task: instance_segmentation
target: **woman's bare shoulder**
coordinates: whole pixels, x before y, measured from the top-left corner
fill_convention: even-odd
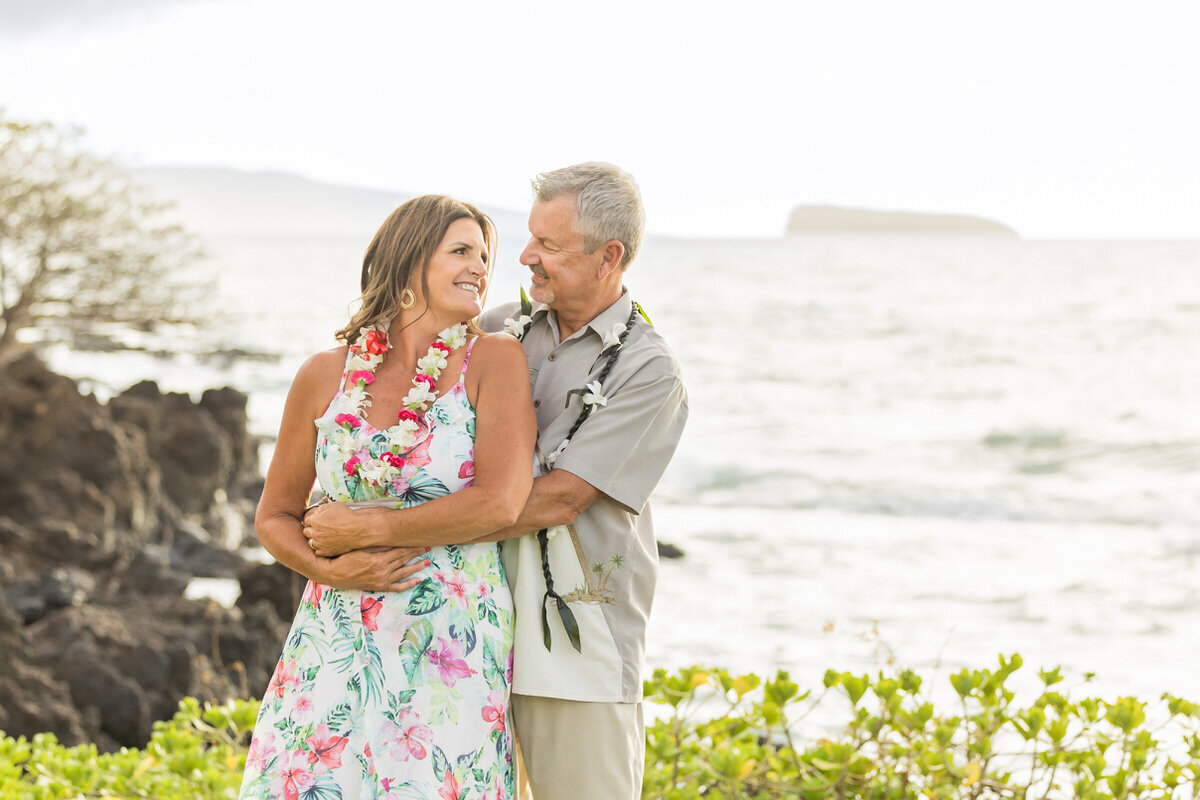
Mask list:
[[[335,391],[343,372],[347,354],[347,346],[343,346],[316,353],[306,359],[300,367],[292,385],[314,393],[320,393],[326,387],[330,387],[329,394]]]
[[[469,385],[472,389],[482,382],[495,383],[502,388],[517,380],[525,381],[528,374],[528,363],[521,343],[510,335],[503,333],[481,335],[473,347],[469,371]]]
[[[481,334],[473,347],[472,356],[481,355],[486,359],[512,360],[516,359],[525,360],[524,350],[519,340],[506,333]]]

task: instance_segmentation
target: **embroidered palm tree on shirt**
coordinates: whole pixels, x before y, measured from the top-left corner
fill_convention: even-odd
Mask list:
[[[619,554],[613,554],[604,562],[596,562],[591,565],[591,573],[596,577],[586,576],[587,586],[577,586],[572,592],[562,595],[565,602],[605,603],[614,603],[615,599],[608,589],[608,583],[614,572],[625,564],[625,558]]]

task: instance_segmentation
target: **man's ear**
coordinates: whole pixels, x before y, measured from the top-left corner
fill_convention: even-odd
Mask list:
[[[611,240],[602,245],[602,259],[599,266],[598,273],[598,277],[602,280],[606,279],[615,271],[619,270],[624,253],[624,246],[619,240]]]

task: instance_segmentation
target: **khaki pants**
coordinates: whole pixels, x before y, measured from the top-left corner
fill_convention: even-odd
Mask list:
[[[518,797],[522,800],[636,800],[640,797],[645,755],[645,733],[641,703],[594,703],[513,694],[511,704],[522,763],[518,770]]]

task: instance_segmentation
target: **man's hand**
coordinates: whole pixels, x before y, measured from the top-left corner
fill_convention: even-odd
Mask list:
[[[424,557],[430,548],[394,548],[372,548],[352,551],[340,556],[326,560],[322,582],[334,588],[375,592],[402,592],[419,584],[425,578],[412,576],[428,567],[431,562]]]
[[[306,510],[303,521],[303,531],[316,555],[327,558],[333,558],[357,550],[372,546],[370,539],[371,531],[364,525],[363,515],[341,502],[326,502]]]

